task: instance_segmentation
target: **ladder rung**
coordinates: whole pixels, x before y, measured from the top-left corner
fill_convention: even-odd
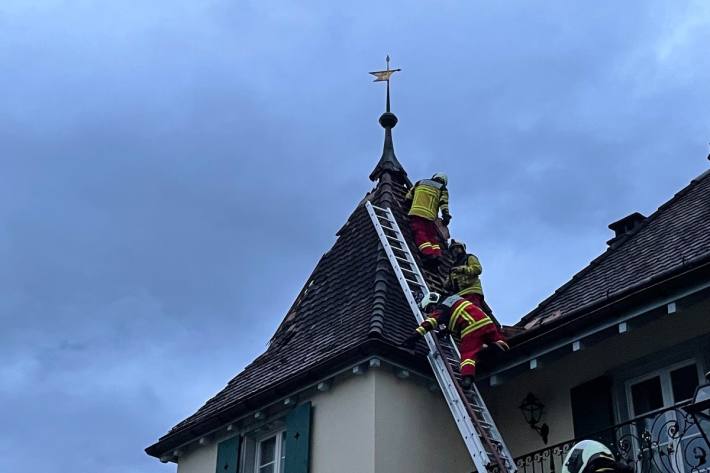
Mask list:
[[[391,228],[395,226],[393,225],[392,224],[392,219],[388,217],[390,216],[388,215],[378,215],[376,219],[380,222],[380,226],[382,226],[382,228],[386,228],[391,231],[395,232],[398,230],[395,228]],[[385,223],[386,224],[390,226],[390,228],[385,227]]]
[[[392,237],[388,235],[385,235],[388,240],[394,241],[400,244],[405,244],[407,243],[398,238]]]
[[[418,281],[412,280],[405,277],[404,280],[411,284],[417,285],[418,287],[422,287],[422,283]]]
[[[400,257],[395,255],[395,259],[406,263],[413,266],[415,263],[409,260],[410,259],[402,258]]]
[[[408,248],[402,247],[395,247],[390,245],[391,249],[399,252],[406,255],[408,254]]]

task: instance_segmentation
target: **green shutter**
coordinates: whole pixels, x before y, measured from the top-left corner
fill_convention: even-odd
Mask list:
[[[240,436],[235,436],[219,443],[218,446],[216,473],[238,473],[238,465],[240,442]]]
[[[310,445],[311,405],[312,403],[308,402],[299,406],[288,415],[286,421],[287,425],[286,430],[285,473],[309,473]]]
[[[613,440],[613,433],[605,430],[609,428],[614,424],[611,379],[607,376],[600,376],[575,387],[570,390],[574,433],[576,439],[591,438],[609,445]]]

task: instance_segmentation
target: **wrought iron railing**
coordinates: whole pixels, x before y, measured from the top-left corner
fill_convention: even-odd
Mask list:
[[[688,403],[682,403],[672,407],[657,410],[588,436],[584,438],[599,440],[610,448],[617,458],[634,467],[636,473],[710,473],[710,446],[701,433],[698,423],[684,408]],[[561,473],[564,459],[569,451],[580,439],[573,439],[515,458],[520,473]]]

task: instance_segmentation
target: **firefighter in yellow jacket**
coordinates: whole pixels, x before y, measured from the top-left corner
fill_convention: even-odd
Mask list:
[[[440,211],[444,225],[448,225],[451,218],[448,205],[449,197],[447,187],[448,177],[443,173],[436,173],[429,179],[418,181],[407,193],[405,200],[411,204],[408,214],[416,245],[426,261],[438,261],[442,254],[441,243],[435,223]]]
[[[464,243],[452,239],[449,247],[449,251],[453,260],[448,276],[444,284],[445,289],[451,293],[455,293],[475,305],[486,313],[495,323],[499,328],[500,325],[493,315],[491,310],[485,301],[480,278],[482,271],[482,266],[477,256],[466,252],[466,247]]]

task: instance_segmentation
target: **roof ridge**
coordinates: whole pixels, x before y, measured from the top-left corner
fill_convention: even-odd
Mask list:
[[[710,168],[694,178],[684,187],[677,192],[668,200],[662,204],[652,213],[633,231],[614,246],[610,246],[602,253],[593,259],[584,267],[579,271],[573,275],[571,279],[558,288],[549,296],[543,300],[533,309],[521,318],[521,320],[515,324],[516,327],[521,326],[538,316],[545,306],[554,298],[568,289],[582,277],[594,269],[611,255],[625,246],[637,236],[640,231],[645,228],[668,208],[677,202],[693,188],[710,175]]]
[[[378,253],[374,276],[374,281],[372,305],[372,311],[370,317],[368,337],[381,337],[383,333],[385,313],[385,309],[387,301],[387,295],[389,286],[387,282],[388,274],[392,270],[391,265],[382,244],[378,238]],[[390,173],[385,172],[379,175],[378,182],[371,195],[371,200],[376,201],[379,206],[392,209],[393,205],[396,201],[392,187],[392,177]],[[375,231],[374,224],[371,229]]]

